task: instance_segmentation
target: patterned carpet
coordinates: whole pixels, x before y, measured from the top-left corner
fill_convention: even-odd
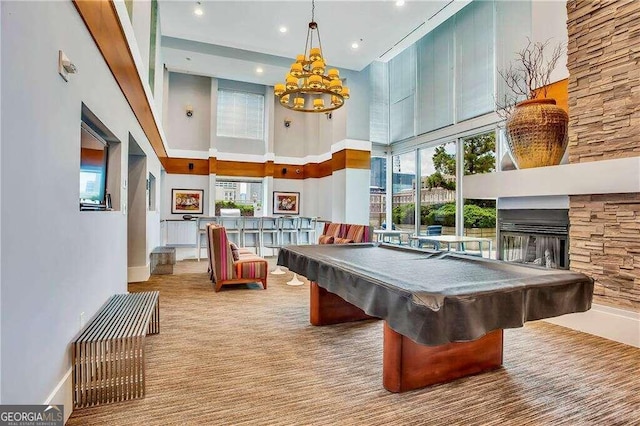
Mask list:
[[[148,282],[129,285],[130,291],[161,290],[161,334],[147,337],[147,394],[144,399],[74,411],[68,425],[449,425],[640,425],[640,350],[635,348],[542,322],[530,323],[524,328],[505,331],[504,367],[499,370],[403,394],[389,393],[382,386],[382,321],[370,321],[315,328],[308,323],[308,285],[293,287],[284,284],[293,275],[269,276],[269,289],[264,291],[255,287],[228,288],[214,294],[206,273],[206,262],[185,261],[177,263],[174,275],[155,276]]]

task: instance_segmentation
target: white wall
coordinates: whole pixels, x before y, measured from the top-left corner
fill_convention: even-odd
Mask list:
[[[171,214],[172,193],[172,189],[200,189],[204,190],[203,211],[203,216],[209,216],[209,175],[194,175],[172,174],[164,174],[164,177],[161,181],[162,190],[161,211],[161,219],[182,219],[184,213],[176,214]]]
[[[306,200],[310,210],[305,210],[305,216],[317,216],[325,220],[332,220],[332,196],[331,196],[333,189],[331,176],[315,179],[305,179],[304,184],[304,190],[307,195]]]
[[[164,127],[170,149],[208,151],[209,147],[211,115],[211,78],[177,73],[169,73],[169,86],[167,120]],[[186,105],[192,105],[194,114],[189,118],[186,114]]]
[[[345,197],[345,223],[369,225],[369,217],[370,195],[369,191],[370,179],[370,170],[366,169],[345,169],[346,183],[344,187]]]
[[[149,171],[160,176],[160,165],[136,119],[72,2],[8,2],[1,5],[1,41],[2,80],[1,89],[2,142],[1,173],[2,196],[12,200],[12,208],[2,205],[1,276],[1,374],[0,397],[3,403],[42,404],[70,369],[69,344],[80,328],[80,313],[88,320],[110,296],[127,291],[127,220],[122,211],[106,212],[80,212],[78,204],[79,182],[81,102],[85,103],[122,142],[122,171],[126,170],[128,135],[132,134],[147,155]],[[79,70],[66,84],[57,73],[58,49],[63,49]],[[122,207],[126,206],[126,191],[121,191]]]
[[[148,0],[138,0],[133,1],[131,21],[134,31],[136,41],[144,66],[141,72],[144,78],[144,81],[148,81],[149,69],[150,42],[151,12],[151,2]]]
[[[273,186],[269,193],[268,203],[270,206],[269,214],[273,214],[273,191],[282,192],[300,192],[300,215],[304,216],[308,210],[307,201],[312,194],[309,194],[304,191],[304,180],[300,179],[273,179]]]
[[[345,84],[350,88],[351,97],[346,102],[342,109],[346,109],[347,113],[346,134],[344,138],[364,140],[369,140],[370,118],[369,105],[370,107],[369,66],[359,72],[347,71],[341,72],[342,76],[347,78]]]
[[[305,114],[293,111],[286,108],[282,107],[276,98],[274,101],[274,118],[273,122],[274,134],[274,140],[275,142],[273,147],[275,155],[279,156],[294,157],[304,157],[307,153],[307,146],[311,139],[307,135],[309,128],[307,125],[308,119],[314,116],[314,114]],[[290,125],[287,129],[284,124],[285,119],[290,120]]]
[[[128,267],[142,267],[146,266],[148,262],[146,234],[147,230],[147,190],[146,190],[148,175],[146,168],[146,156],[129,155],[128,160],[128,206],[127,219],[128,223],[127,228],[127,251]]]
[[[566,47],[568,42],[567,17],[566,1],[542,1],[536,0],[531,2],[532,22],[532,29],[531,38],[533,42],[544,42],[549,40],[549,46],[551,51],[558,42],[563,43],[565,48],[564,52],[558,63],[558,65],[551,75],[550,81],[553,82],[568,78],[569,74],[566,64],[567,62],[567,56]]]

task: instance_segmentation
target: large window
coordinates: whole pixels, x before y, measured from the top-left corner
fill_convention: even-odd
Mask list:
[[[380,228],[382,223],[386,223],[386,173],[387,169],[386,165],[387,157],[376,156],[371,156],[370,202],[370,225],[376,228]]]
[[[474,247],[467,247],[467,251],[478,249],[482,255],[482,250],[488,250],[491,246],[490,257],[495,258],[496,240],[496,200],[465,199],[463,208],[464,232],[465,236],[480,238],[491,240],[491,245],[484,241],[482,249],[478,244]],[[469,175],[495,172],[496,160],[496,135],[495,131],[484,133],[463,139],[464,153],[464,174]]]
[[[415,173],[416,169],[415,160],[415,151],[399,155],[392,156],[392,204],[393,226],[397,229],[405,230],[413,232],[415,227]]]
[[[220,215],[220,208],[235,208],[240,209],[243,216],[260,216],[262,213],[263,185],[263,181],[225,180],[217,180],[215,192],[215,215]]]
[[[437,146],[420,149],[420,189],[420,234],[429,235],[455,235],[456,193],[456,142],[448,142]]]
[[[264,140],[264,96],[258,94],[226,90],[218,90],[217,115],[217,136],[239,138]]]

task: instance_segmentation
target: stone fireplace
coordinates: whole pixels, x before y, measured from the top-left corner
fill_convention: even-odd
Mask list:
[[[611,2],[596,2],[589,0],[572,0],[567,2],[569,43],[568,47],[569,91],[569,163],[579,163],[640,156],[640,22],[640,2],[631,0]],[[594,302],[634,311],[640,311],[640,193],[576,195],[570,197],[570,268],[594,277],[595,282]]]

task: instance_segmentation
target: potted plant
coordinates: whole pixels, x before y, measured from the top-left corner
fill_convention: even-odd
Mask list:
[[[497,103],[497,112],[506,122],[507,140],[514,160],[520,169],[555,165],[560,163],[567,146],[568,115],[564,110],[556,105],[555,99],[547,99],[547,91],[551,75],[562,55],[563,47],[559,43],[545,59],[545,50],[549,52],[549,41],[532,43],[529,39],[528,45],[516,53],[516,60],[506,69],[498,72],[511,92]]]

